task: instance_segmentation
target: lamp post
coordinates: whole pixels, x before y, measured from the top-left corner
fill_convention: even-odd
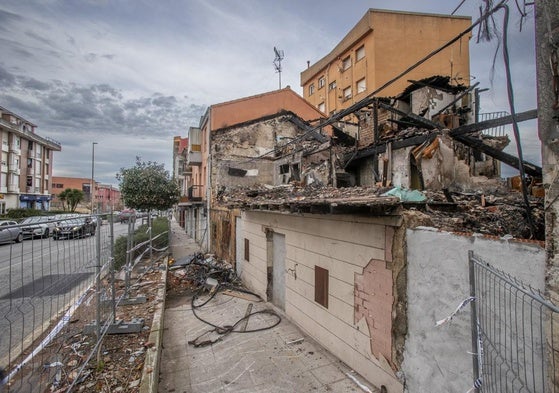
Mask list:
[[[94,212],[95,192],[94,175],[95,155],[95,145],[99,143],[95,142],[92,142],[92,160],[91,181],[90,189],[91,201],[91,213],[93,216]]]

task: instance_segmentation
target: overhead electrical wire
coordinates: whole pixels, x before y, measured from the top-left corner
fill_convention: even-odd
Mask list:
[[[319,125],[313,126],[302,134],[283,145],[279,148],[284,148],[289,145],[296,143],[308,137],[313,132],[318,131],[327,126],[332,124],[353,113],[371,104],[376,95],[400,79],[404,76],[459,40],[485,21],[495,13],[504,4],[509,0],[501,0],[495,7],[482,14],[478,19],[467,28],[438,48],[434,50],[389,80],[362,99],[345,109],[333,114],[325,120],[319,121]],[[276,153],[276,148],[263,154],[242,162],[245,163],[254,161]]]

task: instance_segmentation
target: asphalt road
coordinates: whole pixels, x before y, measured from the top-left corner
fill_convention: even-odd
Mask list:
[[[33,334],[41,331],[52,320],[60,317],[61,313],[91,285],[95,279],[96,267],[96,235],[80,239],[54,240],[50,238],[43,239],[25,240],[20,244],[0,244],[0,367],[6,367],[24,347],[23,342],[35,338]],[[109,261],[110,233],[110,226],[106,224],[101,226],[100,234],[101,244],[101,259],[102,265]],[[114,223],[115,239],[122,235],[126,235],[128,228],[127,224]]]

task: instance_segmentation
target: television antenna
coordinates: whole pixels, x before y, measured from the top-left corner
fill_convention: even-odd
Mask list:
[[[275,47],[274,46],[275,58],[273,62],[276,71],[279,75],[279,89],[281,89],[281,70],[282,72],[281,61],[283,60],[284,56],[284,51],[280,50]]]

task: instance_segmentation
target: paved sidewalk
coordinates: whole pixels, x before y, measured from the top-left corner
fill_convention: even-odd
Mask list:
[[[163,346],[160,367],[159,393],[261,392],[379,392],[318,344],[284,317],[279,325],[271,329],[249,333],[230,333],[214,345],[196,348],[187,343],[212,328],[195,318],[190,307],[190,296],[168,302],[164,314]],[[197,311],[201,317],[218,325],[232,324],[245,315],[248,305],[252,303],[254,311],[274,308],[269,303],[230,296],[220,292],[211,302]],[[173,220],[172,225],[171,252],[176,260],[200,250],[195,242]],[[247,330],[272,324],[275,320],[273,316],[266,314],[259,314],[250,318]]]

